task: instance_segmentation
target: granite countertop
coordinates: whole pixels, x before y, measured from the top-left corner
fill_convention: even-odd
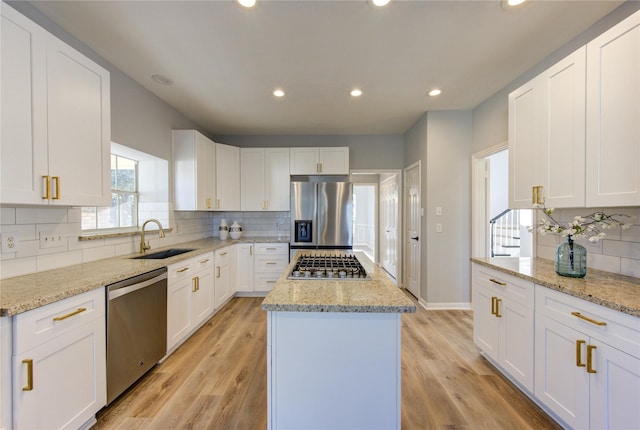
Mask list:
[[[215,238],[210,238],[175,244],[169,247],[152,249],[147,252],[152,253],[170,248],[193,248],[193,251],[161,260],[152,260],[132,259],[140,254],[130,254],[47,271],[0,280],[0,316],[11,316],[120,281],[141,274],[237,243],[288,243],[288,238],[284,240],[273,237],[244,237],[237,240],[227,240],[223,241]]]
[[[631,277],[592,269],[587,269],[587,275],[583,278],[575,278],[565,277],[555,274],[554,261],[538,258],[471,258],[471,261],[535,283],[630,315],[640,317],[640,278]]]
[[[295,257],[263,302],[262,309],[266,311],[307,312],[341,312],[364,313],[411,313],[416,312],[416,306],[397,286],[393,284],[384,271],[370,262],[363,254],[356,252],[357,257],[367,272],[371,276],[371,280],[290,280],[286,278],[297,260]],[[336,251],[315,251],[319,254],[332,254]],[[339,251],[342,255],[345,251]]]

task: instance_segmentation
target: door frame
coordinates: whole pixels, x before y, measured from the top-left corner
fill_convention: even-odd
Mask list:
[[[486,168],[486,158],[504,150],[508,150],[508,140],[471,155],[472,178],[472,240],[472,244],[471,253],[472,257],[487,258],[490,254],[488,232],[486,227],[489,220],[489,197],[490,193],[489,184],[489,172]]]
[[[353,183],[358,183],[357,178],[357,174],[375,174],[379,175],[386,174],[394,174],[397,176],[399,189],[403,189],[403,169],[351,169],[349,179]],[[380,228],[379,221],[380,204],[379,191],[380,187],[379,186],[380,181],[378,177],[377,185],[378,193],[376,197],[377,202],[376,211],[376,239],[376,255],[377,265],[380,266],[379,243],[379,232]],[[399,194],[398,205],[398,216],[399,220],[397,229],[398,229],[397,233],[399,238],[403,232],[403,196]],[[397,245],[398,267],[403,267],[403,255],[404,245],[403,241],[399,240]],[[396,283],[398,287],[402,287],[403,276],[397,276]]]
[[[402,232],[402,247],[404,251],[410,246],[408,233],[405,227],[408,223],[407,218],[410,212],[408,207],[404,206],[408,204],[408,199],[404,199],[408,191],[406,187],[407,182],[406,177],[408,171],[414,168],[419,168],[420,200],[421,212],[420,221],[418,224],[419,231],[418,232],[419,237],[422,236],[422,217],[424,217],[422,187],[422,173],[421,160],[418,161],[408,166],[403,169],[402,184],[402,192],[404,213],[402,219],[403,223]],[[409,257],[403,261],[402,270],[402,279],[406,289],[413,294],[408,287],[409,284],[407,280],[407,265],[404,261],[409,262]],[[422,275],[421,268],[418,272],[418,296],[416,297],[420,303],[421,301],[421,289]],[[424,240],[423,236],[419,242],[420,254],[422,260],[422,244]]]

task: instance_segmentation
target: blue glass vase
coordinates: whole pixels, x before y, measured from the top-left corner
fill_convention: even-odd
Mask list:
[[[571,236],[567,236],[567,241],[557,246],[555,258],[555,270],[558,275],[577,278],[585,277],[586,273],[587,253],[584,247],[574,242]]]

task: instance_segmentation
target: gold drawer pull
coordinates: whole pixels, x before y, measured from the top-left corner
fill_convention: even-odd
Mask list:
[[[55,181],[56,187],[55,185],[56,193],[54,197],[52,197],[52,200],[59,200],[60,198],[60,177],[58,176],[52,176],[52,181]]]
[[[79,314],[87,310],[85,309],[87,308],[78,308],[77,310],[65,315],[53,318],[53,321],[61,321]]]
[[[274,262],[266,262],[267,265],[275,265],[278,263]]]
[[[266,250],[271,251],[275,251],[278,249],[274,247],[267,247]]]
[[[225,252],[220,254],[221,256],[225,256],[229,253]]]
[[[596,325],[601,326],[606,326],[607,324],[606,322],[598,321],[591,318],[585,316],[580,313],[580,312],[575,311],[570,314],[584,320]]]
[[[200,263],[203,264],[207,263],[207,262],[211,260],[208,258],[207,259],[201,260]]]
[[[23,359],[22,363],[27,365],[27,385],[22,388],[23,391],[32,391],[33,389],[33,360],[31,359]]]
[[[186,268],[179,269],[178,268],[177,273],[182,273],[189,270],[189,267],[184,267]]]
[[[250,245],[249,249],[250,253],[250,255],[253,255],[253,245]]]
[[[582,361],[581,356],[581,352],[582,346],[587,342],[584,340],[576,340],[576,366],[579,367],[585,367],[585,365]]]
[[[506,286],[507,284],[503,282],[497,280],[493,278],[490,278],[490,281],[494,283],[502,286]]]
[[[216,278],[220,278],[221,275],[220,266],[216,266],[216,272],[217,270]]]
[[[267,280],[266,283],[275,283],[278,281],[272,280]]]
[[[503,317],[502,316],[500,313],[499,308],[499,304],[500,304],[502,300],[498,298],[496,298],[496,303],[495,312],[496,310],[495,316],[499,318]]]
[[[41,198],[47,200],[51,198],[50,187],[50,176],[46,175],[43,175],[42,178],[45,182],[45,195]]]
[[[491,300],[491,313],[492,315],[496,315],[496,301],[497,297],[492,297]]]
[[[598,348],[597,347],[593,345],[587,345],[587,363],[586,365],[587,369],[587,373],[597,373],[597,372],[593,367],[593,359],[592,354],[594,349]]]

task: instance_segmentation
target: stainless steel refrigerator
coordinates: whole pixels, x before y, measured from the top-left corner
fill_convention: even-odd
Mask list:
[[[291,224],[290,247],[292,257],[299,249],[352,249],[353,227],[353,206],[352,202],[353,190],[352,182],[291,182]]]

